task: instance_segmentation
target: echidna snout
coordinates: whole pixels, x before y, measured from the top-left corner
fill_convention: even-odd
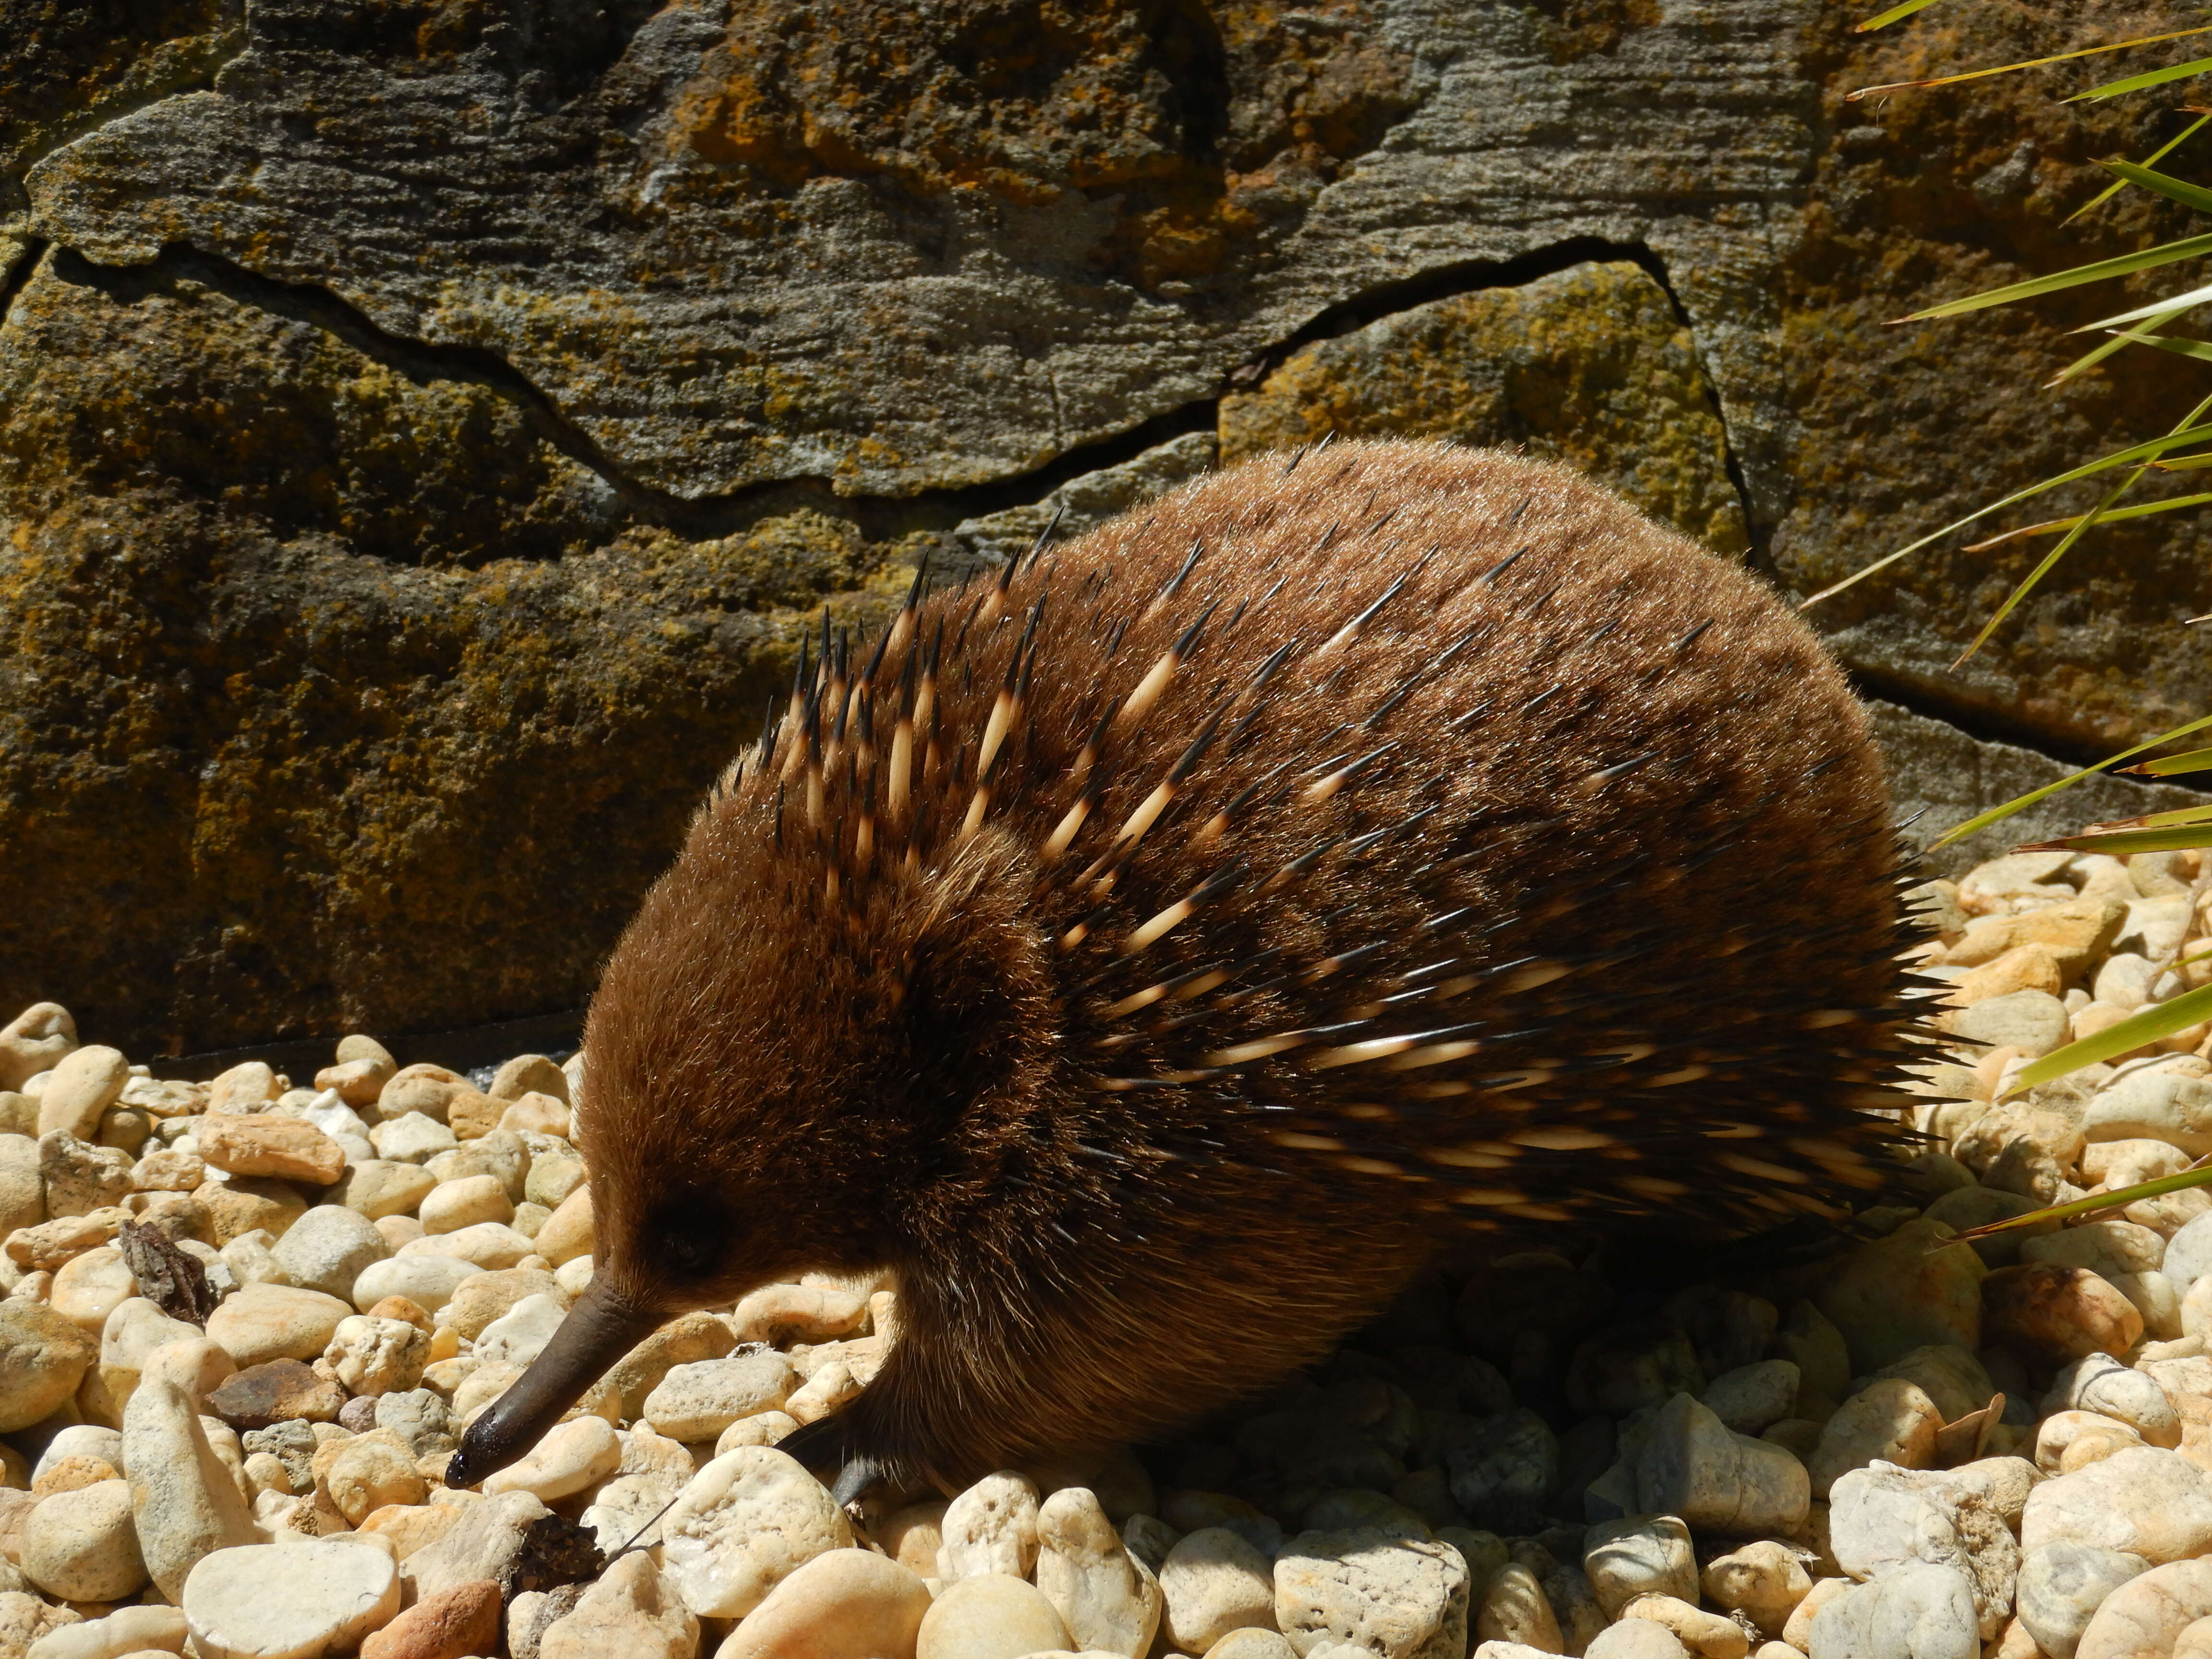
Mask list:
[[[912,598],[878,637],[811,648],[775,729],[726,773],[617,950],[590,1013],[580,1128],[597,1213],[598,1272],[580,1324],[464,1443],[471,1476],[515,1453],[652,1321],[809,1267],[896,1273],[902,1332],[881,1370],[851,1405],[786,1443],[908,1486],[957,1484],[1049,1449],[1132,1440],[1254,1389],[1323,1351],[1470,1227],[1644,1219],[1712,1233],[1827,1213],[1880,1181],[1899,1132],[1884,1086],[1900,1052],[1894,861],[1882,775],[1861,712],[1814,637],[1760,585],[1567,470],[1495,453],[1387,442],[1255,461],[963,588]]]

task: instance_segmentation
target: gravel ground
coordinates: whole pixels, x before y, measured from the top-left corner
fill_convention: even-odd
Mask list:
[[[2212,977],[2211,897],[2192,854],[2114,859],[2029,854],[1918,890],[1934,932],[1915,954],[1947,989],[1911,1116],[1932,1138],[1894,1196],[1849,1230],[1698,1283],[1662,1285],[1589,1245],[1491,1254],[1425,1278],[1331,1360],[1173,1446],[996,1474],[947,1502],[846,1510],[775,1442],[865,1388],[897,1331],[892,1285],[816,1275],[672,1321],[637,1348],[525,1461],[471,1492],[441,1484],[454,1438],[539,1350],[592,1271],[589,1187],[568,1132],[586,1059],[519,1055],[488,1075],[408,1066],[356,1036],[307,1084],[248,1061],[205,1085],[156,1079],[41,1003],[0,1033],[0,1659],[112,1659],[151,1654],[514,1659],[1002,1659],[1064,1652],[1218,1659],[1531,1659],[1535,1653],[1636,1659],[2212,1659],[2212,1195],[2192,1189],[2039,1231],[1940,1249],[1953,1231],[2180,1170],[2212,1150],[2212,1031],[2203,1027],[1997,1105],[2010,1068]]]

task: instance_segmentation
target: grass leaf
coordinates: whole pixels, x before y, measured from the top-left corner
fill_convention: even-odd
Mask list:
[[[2175,756],[2159,757],[2121,770],[2124,773],[2153,776],[2168,776],[2212,769],[2212,747],[2186,751]]]
[[[2056,1220],[2061,1221],[2116,1208],[2171,1193],[2212,1182],[2212,1164],[2123,1188],[2112,1190],[1961,1231],[1929,1246],[1928,1255],[1954,1245]]]
[[[2100,100],[2202,74],[2212,69],[2212,58],[2203,58],[2146,72],[2100,85],[2075,94],[2063,101],[2070,102]]]
[[[1933,3],[1936,0],[1903,0],[1903,3],[1899,4],[1871,18],[1863,21],[1855,26],[1855,32],[1863,33],[1882,28],[1915,14]]]
[[[1865,566],[1800,602],[1799,609],[1808,608],[1844,590],[1901,559],[1984,517],[2045,491],[2143,459],[2156,460],[2169,450],[2196,442],[2212,441],[2212,425],[2192,428],[2139,444],[2015,491]]]
[[[2199,493],[2114,508],[2103,515],[2102,522],[2108,523],[2147,516],[2212,502],[2212,493]],[[2026,526],[1967,545],[1962,550],[1972,553],[1985,550],[2014,539],[2036,535],[2056,533],[2081,523],[2083,514]],[[2212,455],[2202,458],[2202,465],[2212,465]]]
[[[2126,275],[2178,260],[2212,254],[2212,235],[2200,235],[2011,284],[1909,314],[1898,321],[1917,321],[1940,319],[2059,291],[2093,282]]]
[[[2151,166],[2163,160],[2181,144],[2212,121],[2212,113],[2203,113],[2180,133],[2146,157],[2141,166]],[[2126,187],[2126,181],[2123,179],[2116,180],[2061,222],[2069,223],[2094,210]]]
[[[2115,1026],[2066,1045],[2032,1062],[2015,1075],[2008,1094],[2021,1091],[2087,1066],[2112,1059],[2188,1028],[2212,1017],[2212,986],[2207,986],[2141,1010]]]
[[[2008,615],[2025,599],[2042,579],[2086,532],[2101,520],[2116,502],[2142,477],[2151,464],[2148,459],[2137,465],[2108,492],[2100,504],[2069,529],[2059,543],[2014,589],[1954,664],[1954,670],[1968,659],[1989,641]],[[2206,398],[2175,428],[2176,432],[2192,429],[2212,408],[2212,397]]]
[[[2161,830],[2148,829],[2105,833],[2093,832],[2039,842],[2024,844],[2014,850],[2021,852],[2066,850],[2122,856],[2136,853],[2181,851],[2212,846],[2212,829],[2202,824]]]
[[[1942,87],[2134,47],[2212,33],[2211,25],[2160,35],[2131,39],[2054,55],[1939,77],[1861,88],[1845,94],[1845,101],[1858,101],[1874,94],[1906,89]]]
[[[2090,776],[2175,739],[2212,726],[2212,715],[2204,716],[2134,746],[2058,781],[2039,787],[1984,812],[1948,830],[1928,849],[1932,852],[1958,842]]]
[[[2212,300],[2212,285],[2167,297],[2135,310],[2098,319],[2070,331],[2075,333],[2087,333],[2147,320],[2156,322]]]
[[[2112,161],[2101,164],[2128,182],[2131,182],[2201,212],[2212,212],[2212,191],[2153,168],[2124,161]],[[2199,67],[2212,68],[2212,58],[2199,60]]]

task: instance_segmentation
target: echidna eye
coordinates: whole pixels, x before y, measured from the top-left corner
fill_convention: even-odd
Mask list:
[[[674,1194],[656,1206],[644,1233],[648,1263],[673,1279],[696,1279],[710,1273],[719,1262],[728,1229],[726,1206],[711,1194],[688,1191]]]

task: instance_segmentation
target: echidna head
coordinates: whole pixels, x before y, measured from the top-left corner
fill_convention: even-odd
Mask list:
[[[989,830],[954,849],[938,868],[883,868],[864,884],[826,892],[822,861],[763,832],[758,801],[738,796],[703,814],[682,858],[651,893],[610,961],[586,1024],[586,1084],[576,1114],[594,1210],[595,1273],[590,1287],[532,1370],[471,1429],[456,1468],[466,1485],[517,1457],[627,1348],[675,1312],[727,1304],[757,1286],[806,1271],[899,1268],[956,1227],[996,1143],[1023,1124],[1052,1086],[1056,1012],[1048,945],[1022,910],[1035,876],[1028,853]]]

